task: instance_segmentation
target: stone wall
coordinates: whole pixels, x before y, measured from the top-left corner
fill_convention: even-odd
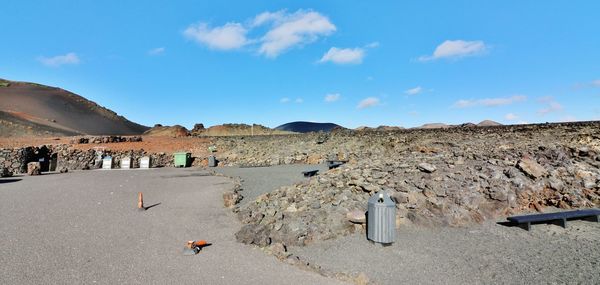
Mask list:
[[[36,156],[39,152],[40,148],[30,147],[24,147],[26,148],[4,149],[0,149],[0,168],[6,168],[9,172],[16,173],[25,173],[27,170],[27,163],[33,161],[37,161]]]

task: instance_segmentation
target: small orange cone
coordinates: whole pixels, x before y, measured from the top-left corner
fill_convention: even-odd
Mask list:
[[[143,210],[145,210],[143,202],[143,196],[142,192],[138,192],[138,209]]]

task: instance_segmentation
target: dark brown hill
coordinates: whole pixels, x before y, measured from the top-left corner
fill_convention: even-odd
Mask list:
[[[138,135],[146,131],[148,127],[134,123],[112,111],[71,92],[59,88],[46,86],[34,83],[16,82],[0,79],[0,111],[4,113],[0,117],[0,136],[14,136],[47,134],[60,135],[86,134],[91,135]]]

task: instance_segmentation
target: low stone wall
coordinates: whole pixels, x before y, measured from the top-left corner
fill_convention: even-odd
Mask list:
[[[16,173],[25,173],[27,170],[27,162],[37,161],[36,156],[36,149],[39,153],[39,148],[29,147],[24,148],[6,149],[0,149],[0,168],[6,168],[9,172]]]
[[[132,168],[137,168],[141,157],[148,156],[151,158],[151,163],[152,167],[173,167],[173,161],[172,155],[164,153],[149,153],[142,150],[122,151],[114,151],[107,149],[96,149],[82,150],[74,148],[69,145],[46,145],[38,147],[29,147],[9,149],[0,149],[0,167],[5,167],[11,172],[16,174],[21,173],[26,173],[27,169],[27,163],[32,162],[37,162],[41,158],[49,159],[57,158],[56,170],[64,169],[73,170],[78,170],[97,169],[102,167],[102,158],[109,156],[113,156],[113,168],[120,168],[120,162],[123,157],[130,157],[132,162]],[[201,160],[194,160],[194,165],[199,165],[204,162]]]

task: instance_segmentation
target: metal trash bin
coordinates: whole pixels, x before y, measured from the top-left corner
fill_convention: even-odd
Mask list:
[[[367,230],[367,238],[372,241],[385,244],[394,243],[396,236],[396,206],[387,193],[379,192],[369,198],[368,203]]]
[[[107,156],[102,159],[102,169],[112,169],[112,167],[113,161],[112,156]]]
[[[176,152],[178,153],[174,153],[174,166],[177,167],[188,167],[190,163],[191,157],[191,153],[187,152]]]
[[[208,167],[216,167],[217,165],[217,160],[215,156],[214,155],[210,155],[208,158]]]

